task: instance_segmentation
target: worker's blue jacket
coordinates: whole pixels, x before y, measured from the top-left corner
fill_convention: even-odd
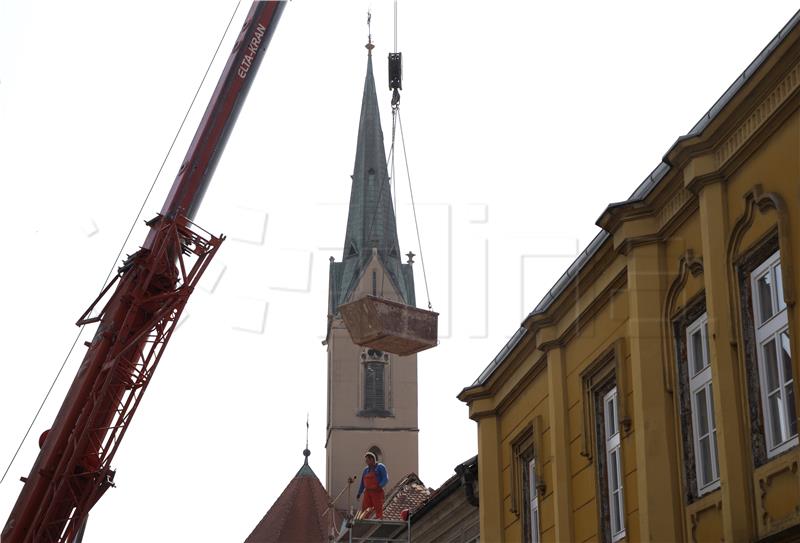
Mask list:
[[[385,466],[381,463],[377,463],[374,469],[375,474],[377,477],[379,486],[382,488],[388,483],[388,474]],[[365,485],[364,481],[366,477],[370,470],[367,466],[363,471],[357,496],[361,496],[365,489]]]

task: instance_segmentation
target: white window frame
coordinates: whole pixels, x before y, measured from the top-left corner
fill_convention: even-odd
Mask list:
[[[604,442],[608,488],[609,521],[612,543],[624,538],[626,534],[625,527],[625,515],[621,453],[621,439],[619,426],[617,389],[615,385],[603,398]],[[618,480],[613,480],[615,472]],[[614,521],[618,521],[618,527]]]
[[[718,448],[713,399],[713,390],[708,333],[708,315],[704,313],[686,328],[686,346],[691,404],[692,424],[697,492],[699,497],[720,487],[718,457]],[[708,473],[702,461],[701,444],[704,440],[708,443],[710,462]],[[700,338],[700,354],[696,354],[694,340],[697,333]],[[701,435],[701,416],[705,417],[707,431]],[[701,395],[705,395],[705,407],[701,406],[699,399]]]
[[[531,535],[531,543],[540,543],[540,527],[538,487],[536,474],[535,457],[528,462],[528,477],[529,499],[528,508],[530,521]]]
[[[780,255],[779,250],[769,257],[750,274],[753,312],[756,341],[756,354],[758,365],[765,435],[767,447],[767,457],[771,458],[797,445],[796,417],[793,406],[794,396],[794,381],[790,363],[788,373],[779,359],[781,352],[780,340],[783,334],[788,335],[788,315],[783,295]],[[775,369],[778,386],[769,391],[768,367],[764,351],[770,343],[775,351]],[[765,299],[759,289],[759,281],[766,276],[770,282],[769,299]],[[771,315],[764,317],[761,310],[765,303],[769,303]],[[770,401],[777,394],[777,411],[773,412]],[[792,434],[792,419],[795,419],[795,430]],[[773,428],[776,424],[778,428],[778,432]],[[790,394],[793,400],[789,400]]]

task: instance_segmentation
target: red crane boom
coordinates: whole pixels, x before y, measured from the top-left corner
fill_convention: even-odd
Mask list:
[[[192,222],[285,5],[282,1],[255,2],[252,6],[212,97],[160,214],[148,224],[150,230],[142,248],[126,260],[116,275],[76,324],[99,323],[95,334],[52,426],[42,443],[40,452],[0,535],[3,543],[66,542],[78,537],[88,512],[113,483],[114,472],[110,464],[137,408],[192,291],[224,239],[210,234]],[[103,299],[107,301],[97,317],[88,316]]]

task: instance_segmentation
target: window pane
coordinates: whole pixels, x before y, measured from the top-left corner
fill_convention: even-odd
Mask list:
[[[793,383],[791,382],[786,385],[785,389],[787,401],[786,412],[789,424],[789,435],[793,436],[797,434],[797,421],[793,388]]]
[[[791,352],[788,331],[780,332],[780,339],[779,337],[781,355],[783,366],[783,372],[784,370],[783,378],[784,382],[788,381],[792,379]]]
[[[539,539],[539,524],[538,501],[538,497],[536,485],[536,479],[535,458],[527,462],[527,486],[523,487],[528,503],[530,534],[532,543],[538,543]]]
[[[611,518],[611,529],[613,535],[619,532],[621,528],[621,506],[619,498],[619,493],[612,493],[610,508]]]
[[[710,383],[696,395],[697,400],[695,404],[697,411],[696,418],[708,423],[708,434],[698,421],[695,431],[696,444],[695,459],[697,471],[697,477],[698,491],[715,482],[719,477],[717,437],[715,427],[715,423],[713,399],[713,389]]]
[[[701,485],[704,486],[711,482],[712,478],[711,469],[712,456],[711,447],[711,436],[706,436],[699,441],[700,454],[700,477]]]
[[[780,386],[777,363],[778,363],[774,339],[771,339],[762,346],[763,352],[767,390],[770,393]]]
[[[772,443],[773,447],[783,442],[784,440],[781,423],[781,397],[780,392],[777,392],[768,397],[770,423],[769,424],[772,434]]]
[[[775,268],[775,277],[776,289],[777,303],[778,311],[785,309],[786,305],[785,305],[783,289],[781,265],[779,263]]]
[[[705,345],[705,366],[708,366],[710,362],[710,342],[708,330],[708,322],[704,323]]]
[[[609,467],[611,470],[611,475],[610,488],[612,492],[613,492],[619,489],[619,484],[620,480],[619,475],[618,450],[613,450],[610,455]]]
[[[613,530],[614,534],[621,532],[623,528],[622,519],[623,512],[622,495],[621,491],[614,494],[613,499],[615,513],[615,517],[616,521]]]
[[[716,429],[714,409],[713,396],[713,390],[712,385],[710,382],[707,388],[709,396],[709,407],[711,423],[710,427],[712,431]]]
[[[780,350],[780,354],[783,366],[786,398],[786,411],[789,424],[789,432],[791,436],[797,435],[797,423],[793,385],[793,376],[791,354],[788,331],[782,331],[779,336]]]
[[[693,333],[691,337],[691,344],[693,364],[693,373],[695,374],[701,371],[705,365],[703,356],[704,350],[701,331],[699,329]]]
[[[714,469],[715,479],[719,477],[718,451],[717,438],[716,432],[713,432],[712,435],[713,453]]]
[[[530,494],[530,499],[532,503],[537,498],[536,491],[536,478],[535,461],[533,460],[529,462],[529,488],[531,489]]]
[[[708,407],[706,389],[704,388],[699,391],[695,394],[696,402],[696,407],[697,413],[696,415],[698,427],[698,435],[703,436],[707,434],[709,430],[708,422]]]
[[[711,424],[710,427],[710,445],[711,449],[710,453],[712,466],[712,471],[708,472],[708,481],[709,483],[717,479],[719,474],[718,459],[718,453],[715,418],[714,414],[713,391],[712,386],[710,383],[707,388],[709,396],[709,407]]]
[[[772,284],[769,271],[757,279],[757,295],[760,319],[760,323],[763,323],[773,315],[772,296]]]
[[[616,402],[616,395],[609,397],[606,403],[606,423],[607,439],[617,433],[617,425]]]

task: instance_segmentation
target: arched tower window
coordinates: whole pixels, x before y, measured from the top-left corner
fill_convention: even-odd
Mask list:
[[[388,401],[388,377],[389,355],[380,350],[372,349],[367,349],[361,354],[362,364],[363,388],[362,410],[360,415],[372,417],[379,416],[390,416]]]
[[[365,366],[365,377],[364,406],[366,410],[385,410],[385,385],[384,364],[380,362],[368,362]]]

